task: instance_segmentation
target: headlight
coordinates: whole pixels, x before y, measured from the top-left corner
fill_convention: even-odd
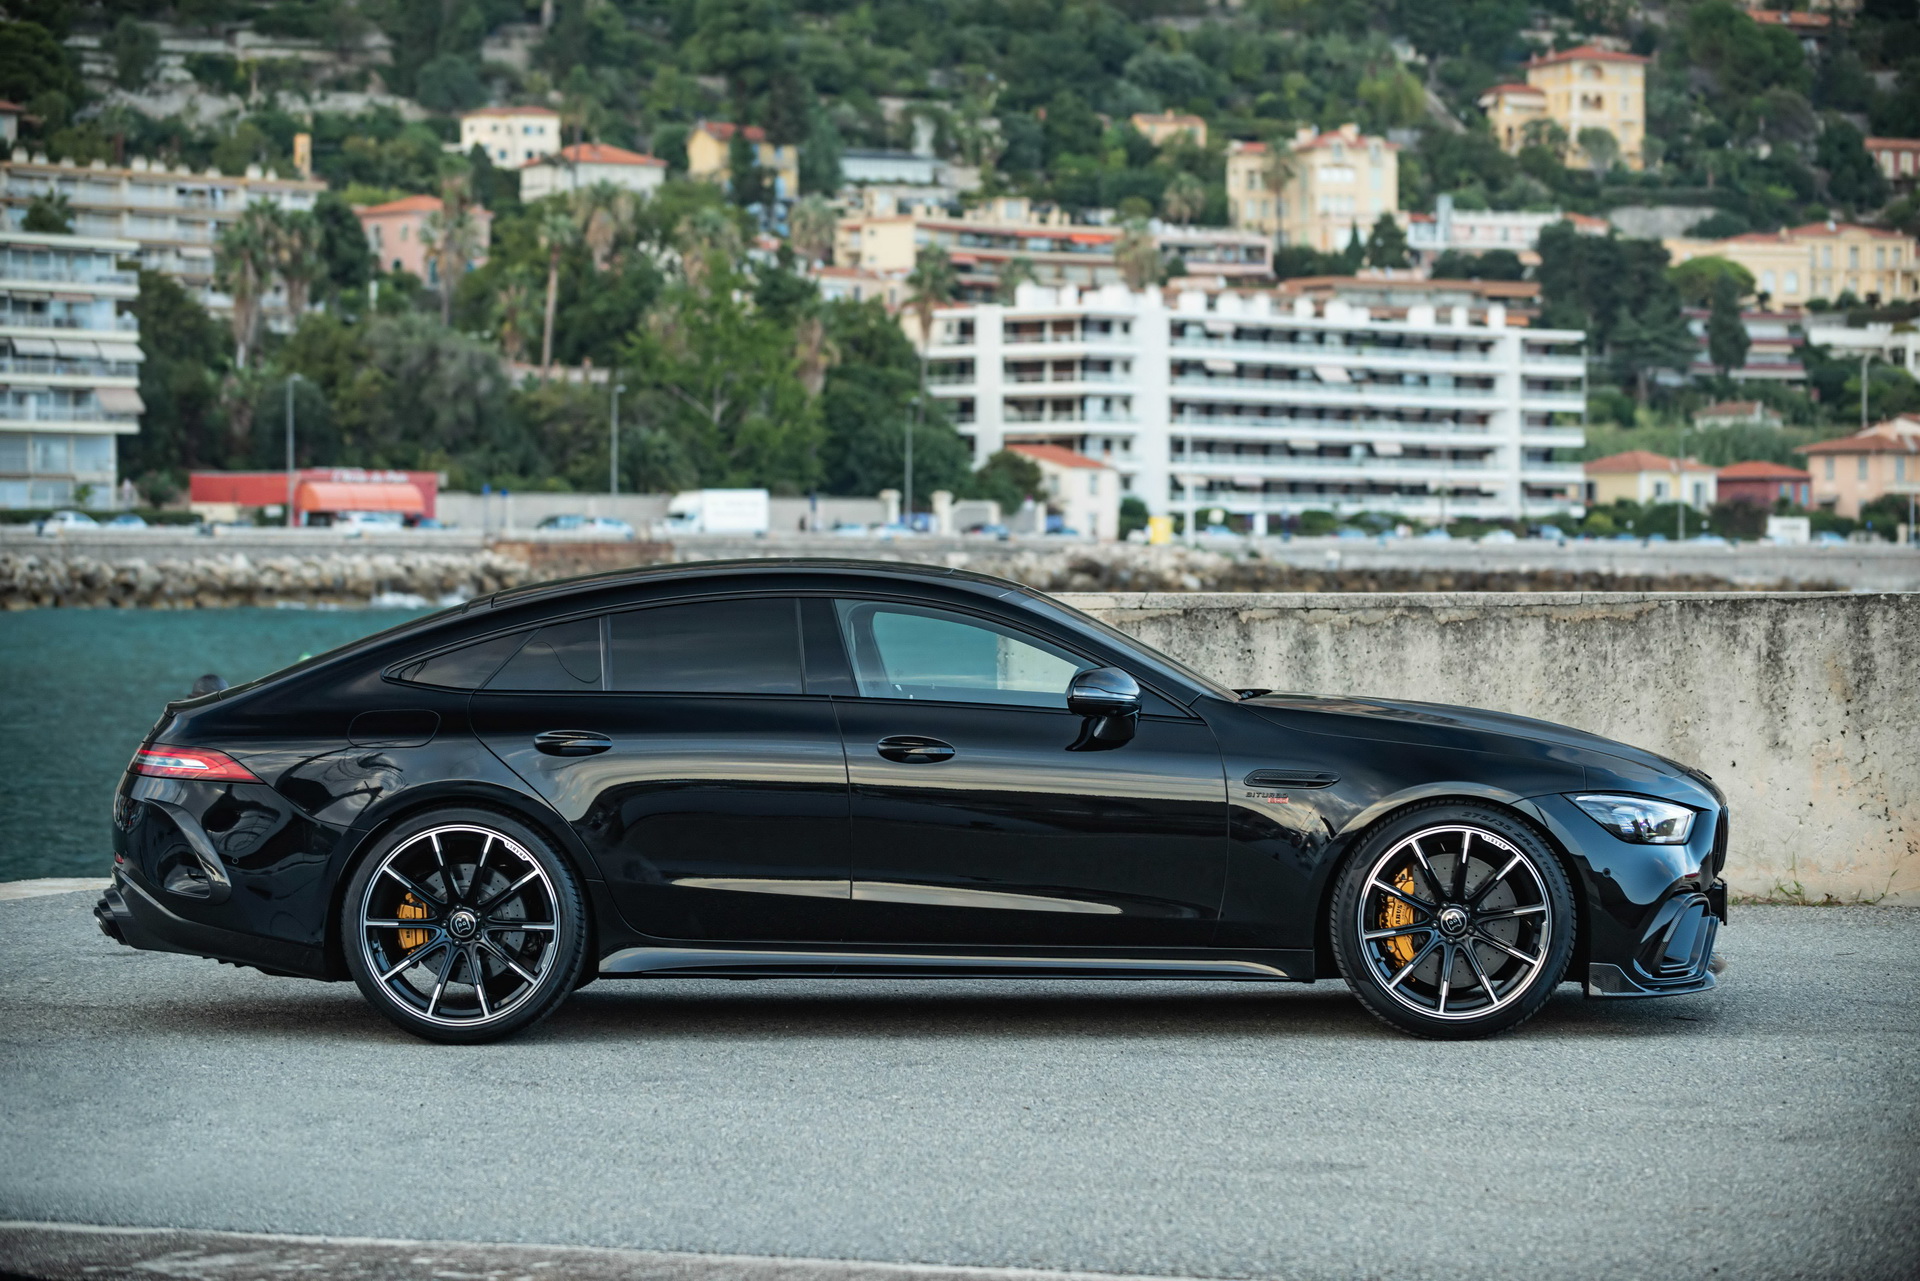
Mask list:
[[[1573,802],[1603,827],[1624,841],[1643,844],[1683,844],[1688,839],[1696,812],[1686,806],[1637,796],[1602,794],[1574,795]]]

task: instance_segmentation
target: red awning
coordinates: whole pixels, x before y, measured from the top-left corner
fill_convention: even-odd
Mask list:
[[[300,483],[296,492],[296,507],[303,512],[338,512],[353,511],[421,514],[426,511],[426,503],[419,489],[410,483],[330,482],[309,481]]]

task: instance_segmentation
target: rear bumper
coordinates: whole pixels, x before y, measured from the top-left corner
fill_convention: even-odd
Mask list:
[[[195,955],[282,975],[319,978],[329,977],[322,949],[237,932],[186,919],[168,909],[117,867],[112,882],[94,906],[94,917],[104,935],[135,949]]]

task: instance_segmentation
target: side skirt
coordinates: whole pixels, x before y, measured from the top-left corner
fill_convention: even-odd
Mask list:
[[[1263,951],[1258,957],[1225,955],[1143,956],[1040,956],[839,951],[794,949],[754,950],[646,946],[621,949],[601,959],[598,972],[605,977],[673,976],[852,977],[925,977],[1231,979],[1311,981],[1313,973],[1311,952]]]

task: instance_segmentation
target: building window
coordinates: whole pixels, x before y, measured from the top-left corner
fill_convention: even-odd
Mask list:
[[[1761,281],[1761,287],[1764,292],[1771,293],[1775,290],[1775,275],[1773,271],[1769,270],[1762,272]]]
[[[1667,481],[1655,481],[1653,485],[1653,498],[1658,501],[1667,499],[1668,494]]]
[[[1824,474],[1826,480],[1831,481],[1835,479],[1835,461],[1833,457],[1829,456],[1824,461]]]
[[[1787,271],[1785,278],[1785,292],[1789,295],[1797,295],[1799,291],[1798,275],[1796,271]]]
[[[1858,457],[1857,462],[1857,479],[1864,482],[1868,479],[1869,463],[1869,456],[1863,454]]]
[[[1847,256],[1848,257],[1847,266],[1851,269],[1857,269],[1860,264],[1859,248],[1855,246],[1848,247]]]

